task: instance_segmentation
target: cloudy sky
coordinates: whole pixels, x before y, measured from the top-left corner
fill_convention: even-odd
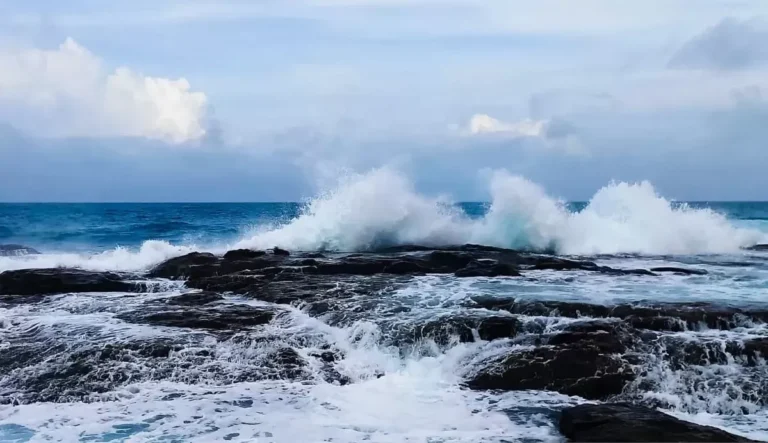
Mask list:
[[[763,0],[526,0],[184,0],[71,0],[0,0],[0,201],[251,201],[296,200],[309,196],[341,174],[387,165],[405,171],[423,193],[451,195],[458,200],[485,200],[484,177],[489,169],[504,168],[544,185],[551,194],[568,199],[586,199],[607,182],[651,180],[662,194],[681,200],[768,200],[768,3]]]

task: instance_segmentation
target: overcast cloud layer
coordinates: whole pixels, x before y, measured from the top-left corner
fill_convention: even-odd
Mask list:
[[[0,2],[0,201],[250,201],[302,199],[344,171],[392,165],[407,172],[422,191],[473,200],[485,199],[481,178],[487,169],[505,168],[543,184],[553,194],[568,199],[585,199],[611,180],[651,180],[662,193],[681,200],[768,199],[768,45],[768,3],[758,0],[651,0],[640,2],[545,0],[541,1],[393,0],[190,1],[36,2]]]

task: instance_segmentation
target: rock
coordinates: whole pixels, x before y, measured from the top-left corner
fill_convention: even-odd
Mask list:
[[[41,253],[33,248],[22,245],[16,244],[0,244],[0,256],[15,256],[36,255]]]
[[[140,285],[124,281],[122,276],[114,273],[87,271],[78,269],[58,268],[48,269],[31,269],[8,271],[0,273],[0,295],[13,295],[17,296],[91,292],[132,292],[138,290]]]
[[[582,262],[562,259],[554,258],[548,258],[540,261],[532,266],[531,269],[536,270],[597,270],[597,264],[590,262]]]
[[[398,275],[409,274],[421,274],[425,273],[426,269],[417,263],[408,261],[397,261],[393,263],[388,265],[383,269],[383,273],[398,274]]]
[[[517,269],[508,264],[495,264],[488,266],[473,263],[466,267],[455,272],[453,276],[460,277],[488,277],[509,276],[516,277],[521,275]]]
[[[286,250],[282,249],[278,247],[274,247],[272,250],[273,255],[278,256],[290,256],[290,252]]]
[[[744,355],[748,358],[748,362],[754,365],[759,364],[761,360],[768,360],[768,336],[747,341],[743,345]]]
[[[569,441],[582,442],[750,442],[751,440],[714,428],[683,421],[661,412],[646,407],[626,404],[585,404],[565,409],[560,413],[559,430]]]
[[[208,292],[205,291],[201,292],[196,292],[184,294],[166,299],[167,304],[183,306],[199,306],[221,301],[224,299],[220,294],[213,292]]]
[[[453,272],[466,267],[472,262],[472,257],[464,253],[444,251],[433,251],[427,255],[426,259],[432,267],[433,271],[442,270],[445,272]]]
[[[432,320],[415,328],[413,332],[413,339],[430,339],[441,345],[447,345],[454,338],[463,343],[473,342],[477,339],[489,341],[501,338],[510,338],[516,336],[520,328],[520,322],[516,317],[494,315],[478,317],[449,317]]]
[[[220,260],[211,253],[204,253],[194,252],[183,256],[172,258],[160,264],[151,270],[147,275],[151,278],[158,278],[179,279],[189,277],[195,267],[215,264]]]
[[[758,251],[768,251],[768,244],[757,244],[750,247],[746,248],[747,250]]]
[[[653,272],[664,273],[673,273],[683,275],[706,275],[709,273],[705,270],[695,269],[682,268],[674,267],[656,267],[649,270]]]
[[[620,394],[626,384],[635,377],[630,365],[619,356],[626,351],[632,337],[620,322],[613,324],[586,322],[549,338],[547,345],[537,347],[530,350],[516,351],[484,368],[465,384],[472,389],[527,390],[547,390],[554,391],[567,395],[576,395],[584,398],[603,400]]]
[[[211,309],[203,309],[188,308],[176,310],[157,310],[148,307],[139,311],[128,312],[116,316],[127,322],[162,326],[217,330],[218,331],[234,331],[264,324],[269,323],[276,313],[272,310],[243,305],[230,305]]]
[[[265,251],[245,249],[239,249],[235,250],[231,250],[224,254],[223,258],[226,260],[244,260],[256,258],[266,255]]]

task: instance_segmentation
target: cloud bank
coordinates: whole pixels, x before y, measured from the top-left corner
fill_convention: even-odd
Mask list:
[[[681,68],[731,70],[751,68],[768,62],[768,24],[758,19],[744,20],[739,20],[732,18],[726,18],[703,32],[685,44],[673,57],[670,61],[670,67]]]
[[[72,39],[68,37],[57,49],[17,48],[0,50],[0,119],[28,132],[48,137],[142,137],[177,144],[199,140],[206,135],[208,101],[205,93],[192,91],[188,80],[145,76],[126,67],[120,67],[111,72],[106,69],[102,60]]]

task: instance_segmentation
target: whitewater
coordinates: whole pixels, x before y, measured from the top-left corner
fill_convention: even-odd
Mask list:
[[[489,178],[489,200],[480,216],[471,216],[449,199],[428,197],[417,192],[404,174],[389,168],[379,168],[364,174],[344,176],[336,187],[324,191],[301,207],[297,216],[291,218],[275,217],[241,230],[239,239],[218,240],[204,244],[192,242],[173,242],[148,238],[138,247],[118,246],[112,249],[89,253],[54,250],[38,256],[0,257],[0,270],[40,267],[72,266],[95,270],[130,271],[144,270],[166,259],[195,251],[221,253],[234,248],[264,249],[274,247],[306,251],[363,251],[392,246],[413,244],[431,246],[475,244],[536,251],[550,251],[565,255],[631,254],[674,255],[738,253],[742,248],[768,242],[768,224],[748,225],[736,223],[725,215],[707,207],[692,207],[685,203],[677,203],[660,196],[649,182],[631,183],[611,183],[598,190],[581,210],[570,210],[564,201],[549,196],[542,187],[522,177],[500,170],[494,172]]]

